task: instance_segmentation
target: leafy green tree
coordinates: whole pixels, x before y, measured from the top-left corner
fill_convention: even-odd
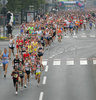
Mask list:
[[[28,9],[29,7],[29,5],[34,5],[34,1],[35,1],[35,6],[37,10],[39,8],[41,3],[45,3],[44,0],[12,0],[8,0],[8,2],[6,6],[7,6],[8,10],[12,11],[10,12],[15,12],[15,11],[19,12],[23,9],[24,11],[24,9]]]

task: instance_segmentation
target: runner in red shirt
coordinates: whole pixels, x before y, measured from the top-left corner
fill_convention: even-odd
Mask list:
[[[80,22],[80,30],[82,27],[83,23],[83,19],[81,17]]]
[[[66,36],[67,24],[68,23],[64,22],[64,28],[65,36]]]
[[[19,43],[19,51],[21,51],[23,47],[23,41],[22,36],[20,36]]]
[[[23,60],[27,59],[26,58],[27,56],[28,60],[30,59],[29,56],[30,56],[28,52],[28,51],[27,49],[25,54],[23,54]]]
[[[18,35],[16,42],[17,53],[18,55],[19,45],[19,37]]]
[[[26,51],[28,48],[28,46],[29,42],[28,37],[25,42]]]

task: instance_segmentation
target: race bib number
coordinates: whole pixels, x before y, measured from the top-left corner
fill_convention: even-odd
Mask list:
[[[20,42],[20,45],[22,45],[22,42]]]
[[[19,71],[19,74],[22,74],[22,71]]]
[[[18,76],[18,74],[16,74],[15,73],[14,78],[17,78]]]

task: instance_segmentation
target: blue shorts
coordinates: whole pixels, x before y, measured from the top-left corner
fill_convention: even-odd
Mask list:
[[[20,33],[24,32],[23,31],[23,30],[24,29],[20,30]]]
[[[92,24],[89,25],[92,27]]]
[[[3,66],[4,65],[8,64],[8,60],[7,62],[2,62]]]
[[[28,54],[31,55],[31,53]]]

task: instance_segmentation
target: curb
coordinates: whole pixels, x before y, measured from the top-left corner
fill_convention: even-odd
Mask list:
[[[9,39],[0,39],[0,41],[9,41]]]

